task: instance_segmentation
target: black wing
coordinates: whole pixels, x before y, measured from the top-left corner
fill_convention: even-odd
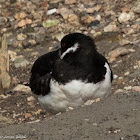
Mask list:
[[[33,66],[31,71],[30,84],[29,83],[31,90],[32,90],[34,94],[41,95],[46,95],[49,91],[50,90],[49,85],[51,77],[51,73],[57,59],[58,59],[59,55],[59,50],[58,50],[51,52],[39,57],[35,62]]]

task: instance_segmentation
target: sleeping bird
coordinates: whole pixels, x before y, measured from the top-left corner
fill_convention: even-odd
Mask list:
[[[87,101],[93,99],[107,97],[111,92],[111,83],[113,79],[112,72],[110,67],[105,57],[97,52],[95,44],[93,39],[89,36],[79,33],[73,33],[69,34],[62,38],[61,43],[61,48],[55,51],[51,52],[39,57],[35,62],[31,70],[30,85],[32,92],[38,96],[38,100],[43,107],[44,107],[46,111],[53,113],[63,112],[67,110],[68,107],[77,107],[84,104]]]

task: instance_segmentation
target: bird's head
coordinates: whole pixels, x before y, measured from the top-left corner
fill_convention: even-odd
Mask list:
[[[63,59],[64,59],[64,58],[66,55],[75,53],[79,51],[83,48],[89,49],[88,48],[89,46],[93,46],[91,47],[95,48],[94,42],[92,38],[83,34],[79,33],[71,33],[73,34],[69,34],[62,38],[61,43],[61,54],[60,58]]]

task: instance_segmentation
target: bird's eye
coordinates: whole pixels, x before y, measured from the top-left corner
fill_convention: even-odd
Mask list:
[[[65,47],[67,45],[64,43],[62,43],[62,47]]]

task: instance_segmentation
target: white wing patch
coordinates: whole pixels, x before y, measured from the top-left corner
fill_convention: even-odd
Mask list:
[[[73,46],[69,48],[62,54],[60,58],[63,59],[65,55],[69,53],[70,52],[75,52],[78,48],[79,44],[77,43],[75,43],[74,46]]]

